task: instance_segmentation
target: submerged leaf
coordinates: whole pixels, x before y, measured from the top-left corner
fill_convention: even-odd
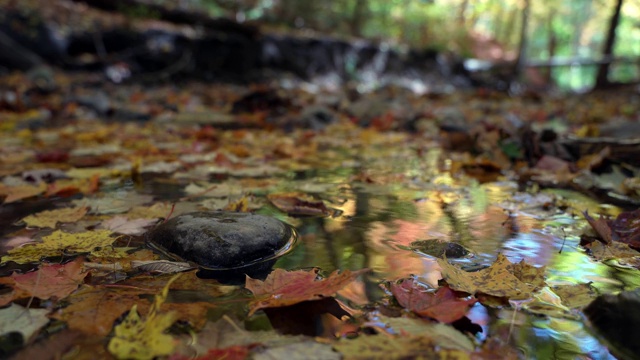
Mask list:
[[[122,322],[114,328],[114,336],[110,341],[108,345],[108,351],[118,358],[129,359],[152,359],[158,356],[168,355],[173,352],[175,345],[174,340],[172,336],[164,333],[173,323],[176,319],[176,315],[174,312],[164,313],[159,313],[160,308],[166,299],[171,283],[181,275],[177,275],[168,281],[160,294],[156,295],[154,302],[150,309],[146,319],[143,320],[138,313],[136,304],[132,307],[128,314]]]
[[[4,335],[11,332],[18,332],[22,334],[25,341],[28,341],[34,333],[49,322],[47,315],[50,311],[46,309],[28,309],[16,304],[12,304],[11,306],[0,310],[0,335]]]
[[[48,227],[51,228],[55,228],[58,222],[75,222],[81,219],[87,213],[88,209],[85,207],[74,207],[70,208],[65,208],[40,212],[26,217],[23,220],[27,226],[44,228]]]

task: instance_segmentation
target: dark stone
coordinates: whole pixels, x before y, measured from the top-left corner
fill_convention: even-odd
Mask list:
[[[590,321],[590,325],[595,329],[597,334],[606,341],[609,348],[613,355],[621,359],[636,359],[640,351],[640,343],[637,339],[637,329],[640,328],[640,288],[632,291],[624,291],[617,295],[608,294],[599,296],[590,304],[584,309],[584,313]]]
[[[471,253],[461,245],[451,242],[445,242],[433,239],[434,240],[420,240],[412,242],[410,245],[413,250],[429,255],[440,258],[446,257],[449,258],[463,258]]]
[[[255,278],[265,277],[277,259],[291,249],[296,238],[295,230],[290,226],[274,218],[246,213],[217,211],[215,212],[198,212],[179,215],[161,224],[146,234],[146,241],[153,248],[173,259],[197,264],[202,270],[199,276],[226,280],[234,278],[243,280],[245,274]]]

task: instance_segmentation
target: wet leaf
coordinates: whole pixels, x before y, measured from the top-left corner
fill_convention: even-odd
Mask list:
[[[158,221],[155,219],[138,219],[130,220],[124,216],[116,216],[101,223],[101,227],[112,231],[115,233],[129,235],[140,235],[146,232],[146,228],[156,223]]]
[[[160,313],[160,308],[166,300],[171,283],[181,275],[177,275],[169,280],[160,294],[156,295],[155,299],[145,319],[141,318],[137,310],[137,305],[133,305],[128,314],[122,322],[114,328],[114,337],[109,341],[108,348],[109,352],[119,358],[132,359],[152,359],[158,356],[168,355],[173,352],[175,345],[173,337],[164,333],[173,323],[177,319],[174,312]]]
[[[27,226],[45,228],[47,227],[51,228],[55,228],[58,222],[65,223],[75,222],[81,219],[87,212],[89,208],[83,207],[73,207],[69,208],[65,208],[39,212],[21,219],[26,223]]]
[[[28,309],[16,304],[12,304],[8,307],[0,310],[0,335],[4,335],[11,332],[18,332],[22,334],[26,342],[31,338],[33,334],[49,322],[47,315],[50,311],[46,309]]]
[[[623,259],[636,257],[640,257],[640,252],[637,251],[631,248],[628,244],[620,242],[613,242],[606,245],[600,242],[595,241],[588,244],[581,245],[588,250],[590,255],[597,260],[619,259]]]
[[[333,347],[343,355],[343,359],[347,360],[384,359],[458,359],[460,360],[469,359],[469,354],[456,350],[448,350],[440,349],[436,351],[433,344],[430,339],[423,337],[392,336],[376,335],[362,335],[354,339],[340,339]]]
[[[256,352],[253,354],[252,359],[259,360],[284,359],[299,360],[309,359],[311,356],[316,359],[331,360],[339,360],[342,358],[340,354],[332,350],[332,346],[328,344],[324,344],[312,341],[304,341],[283,346],[268,348],[262,351]]]
[[[325,279],[317,279],[318,273],[318,268],[311,271],[287,271],[280,269],[275,269],[264,281],[252,279],[247,276],[246,283],[246,288],[252,292],[258,299],[252,302],[250,306],[250,315],[262,308],[289,306],[300,302],[312,300],[318,300],[328,296],[332,296],[349,283],[353,281],[360,275],[370,270],[364,269],[353,272],[346,270],[341,273],[336,271],[331,274]]]
[[[291,215],[329,216],[333,214],[332,210],[328,209],[322,201],[317,200],[312,197],[302,193],[296,192],[290,193],[280,193],[267,195],[267,199],[278,209]]]
[[[152,200],[152,196],[126,192],[115,192],[103,197],[85,198],[72,201],[77,206],[90,207],[90,214],[113,214],[124,213],[128,211],[133,207],[137,205],[141,205]]]
[[[88,273],[83,270],[83,259],[78,259],[62,265],[57,264],[49,265],[42,265],[38,271],[31,272],[24,274],[12,274],[10,278],[0,278],[0,283],[11,285],[14,289],[14,299],[33,296],[45,300],[54,297],[58,299],[63,299],[76,290]]]
[[[0,196],[5,196],[3,203],[6,204],[33,197],[37,196],[44,193],[46,189],[46,183],[41,183],[36,186],[29,185],[11,186],[7,186],[3,184],[0,184]]]
[[[449,287],[445,286],[438,288],[436,292],[430,292],[410,278],[402,280],[400,283],[396,282],[390,284],[390,290],[400,305],[420,315],[429,317],[445,323],[450,323],[465,316],[468,310],[477,300],[475,299],[459,299]]]
[[[248,347],[240,346],[232,346],[227,348],[215,349],[210,349],[205,353],[196,357],[185,355],[174,355],[169,358],[169,360],[216,360],[220,359],[229,360],[242,360],[246,359],[249,355],[250,351]]]
[[[526,299],[531,297],[532,293],[544,280],[541,276],[544,272],[544,267],[536,270],[530,269],[530,265],[523,263],[520,265],[512,264],[504,255],[499,254],[497,259],[491,267],[475,272],[467,272],[455,266],[448,263],[448,261],[438,259],[438,262],[442,268],[442,275],[451,288],[458,291],[463,291],[471,294],[482,293],[493,296],[510,298],[515,300],[520,299]]]
[[[396,318],[381,316],[376,317],[375,321],[384,324],[384,328],[376,328],[378,330],[394,334],[418,336],[430,339],[432,344],[446,349],[459,350],[466,352],[470,352],[474,350],[474,345],[470,338],[466,335],[457,330],[450,325],[444,324],[432,323],[419,319],[400,317]]]
[[[563,304],[568,307],[573,309],[578,308],[583,308],[593,301],[598,295],[597,290],[589,283],[584,284],[566,285],[558,285],[551,287],[552,291],[558,295],[561,299]]]
[[[132,261],[131,264],[132,268],[147,272],[167,274],[181,272],[191,270],[195,268],[188,263],[182,262],[176,262],[164,260],[153,260],[151,261]]]
[[[8,254],[1,258],[1,262],[14,261],[18,263],[26,263],[39,260],[43,258],[62,255],[63,252],[68,254],[89,253],[99,253],[102,248],[110,246],[116,238],[111,237],[112,232],[108,230],[98,230],[72,234],[58,230],[51,234],[42,238],[42,242],[11,249]]]
[[[606,220],[601,215],[597,220],[593,219],[586,211],[583,214],[585,218],[591,226],[595,232],[599,235],[599,239],[606,244],[610,244],[612,241],[617,240],[617,236],[612,230]]]

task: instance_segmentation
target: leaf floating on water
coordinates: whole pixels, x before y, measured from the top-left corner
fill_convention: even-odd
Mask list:
[[[101,223],[101,227],[108,229],[116,233],[128,235],[138,235],[142,234],[146,232],[146,228],[153,224],[157,222],[155,219],[138,219],[130,220],[124,216],[116,216]]]
[[[280,193],[267,195],[267,199],[278,209],[291,215],[330,216],[335,212],[326,207],[325,203],[310,196],[299,192],[292,192],[290,193]]]
[[[318,268],[311,271],[288,271],[281,269],[275,269],[264,281],[253,279],[247,276],[245,287],[252,292],[258,299],[250,304],[250,310],[249,315],[251,315],[260,309],[274,307],[280,307],[287,306],[310,300],[318,300],[328,296],[332,296],[348,284],[353,281],[360,275],[369,271],[369,269],[364,269],[352,272],[347,269],[340,274],[337,270],[324,279],[317,279]]]
[[[83,270],[84,259],[77,259],[62,265],[57,264],[51,265],[43,265],[38,271],[21,274],[13,274],[8,278],[0,278],[0,282],[14,287],[13,299],[17,299],[33,296],[45,300],[54,297],[58,299],[63,299],[76,290],[88,273]]]
[[[65,208],[53,210],[43,211],[26,217],[22,219],[29,227],[50,228],[55,228],[58,222],[65,223],[75,222],[83,218],[89,209],[85,207],[73,207],[71,208]]]
[[[467,272],[451,264],[445,260],[438,259],[438,263],[442,268],[442,275],[451,288],[458,291],[463,291],[471,294],[482,293],[493,296],[500,297],[505,297],[516,300],[530,298],[532,294],[544,281],[543,275],[545,270],[545,267],[532,269],[533,267],[525,263],[517,264],[512,264],[504,255],[499,254],[497,259],[491,267],[475,272]]]
[[[429,317],[445,323],[450,323],[464,317],[470,306],[476,303],[477,299],[459,299],[449,287],[445,286],[441,287],[435,292],[431,292],[416,283],[412,278],[390,284],[389,288],[396,299],[401,306],[420,315]]]
[[[1,257],[0,263],[12,261],[22,264],[37,261],[42,258],[62,255],[64,253],[99,253],[102,248],[108,247],[116,240],[112,236],[112,232],[108,230],[98,230],[72,234],[58,230],[50,235],[43,237],[42,242],[11,249],[7,255]]]
[[[132,267],[146,272],[166,274],[181,272],[191,270],[195,268],[188,263],[184,262],[174,262],[166,260],[155,260],[153,261],[132,261],[131,264]]]
[[[159,313],[160,308],[166,300],[171,283],[181,275],[177,275],[169,280],[160,294],[156,295],[154,302],[144,320],[140,316],[137,311],[137,305],[133,306],[123,321],[114,328],[114,336],[110,341],[108,345],[108,349],[110,353],[119,358],[126,359],[152,359],[158,356],[162,356],[171,354],[176,346],[172,336],[164,333],[173,323],[176,319],[175,312]]]
[[[563,304],[569,308],[583,308],[593,301],[598,295],[597,290],[589,283],[584,284],[566,285],[558,285],[551,288],[553,292],[557,294],[561,299]]]

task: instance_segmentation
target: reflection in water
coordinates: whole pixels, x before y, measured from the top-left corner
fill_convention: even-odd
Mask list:
[[[392,186],[359,184],[351,186],[332,178],[330,180],[342,189],[339,194],[344,200],[335,206],[344,212],[338,218],[288,218],[284,220],[296,225],[300,234],[300,245],[289,255],[278,262],[277,267],[290,268],[320,267],[327,273],[337,269],[359,269],[367,266],[372,270],[363,280],[344,291],[342,296],[354,304],[378,300],[385,295],[378,284],[382,281],[415,275],[426,284],[437,288],[441,270],[434,257],[410,251],[409,244],[418,240],[456,241],[473,253],[473,257],[456,262],[474,264],[480,268],[488,266],[494,261],[498,252],[502,252],[513,262],[525,261],[538,267],[546,266],[547,285],[591,283],[601,292],[612,292],[640,286],[638,270],[621,269],[591,260],[578,246],[579,236],[585,224],[581,219],[544,209],[542,205],[549,202],[552,197],[549,193],[536,196],[516,192],[514,183],[505,182],[454,188],[450,180],[421,184],[410,190]],[[482,339],[490,335],[507,337],[512,326],[511,338],[524,353],[526,358],[549,359],[570,359],[586,355],[595,359],[611,358],[606,349],[586,331],[580,321],[528,314],[526,310],[519,310],[515,317],[511,309],[501,310],[496,318],[496,310],[478,304],[469,312],[469,317],[484,328],[477,338]],[[556,314],[567,314],[564,306]],[[329,191],[325,198],[336,198]]]

